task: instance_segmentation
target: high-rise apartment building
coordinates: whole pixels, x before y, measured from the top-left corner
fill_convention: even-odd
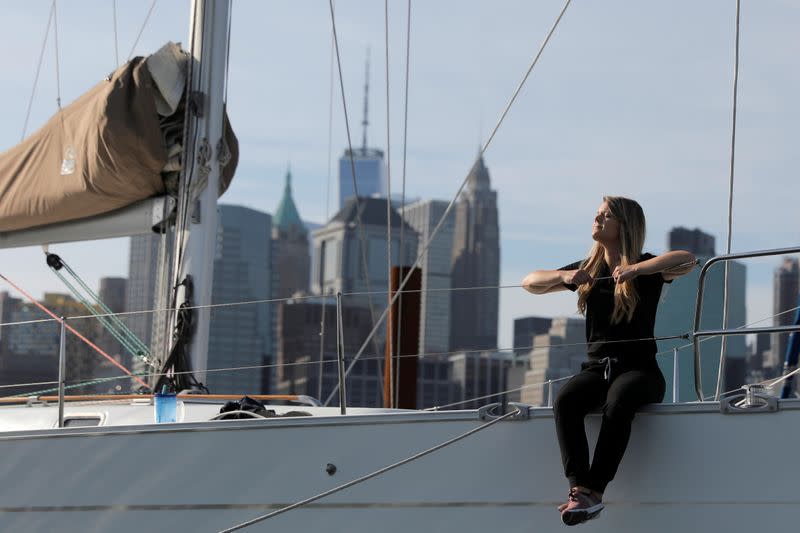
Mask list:
[[[581,317],[557,317],[552,319],[551,325],[547,332],[535,335],[532,340],[532,348],[529,352],[529,369],[525,374],[524,387],[521,392],[521,401],[536,406],[548,405],[551,398],[555,398],[558,391],[566,382],[565,378],[579,372],[581,363],[586,360],[585,329],[585,320]]]
[[[155,308],[155,292],[158,272],[159,258],[159,248],[162,236],[157,234],[145,234],[130,237],[128,281],[126,303],[128,311],[148,311]],[[126,316],[126,321],[129,327],[145,345],[150,346],[152,340],[153,314],[148,312],[130,314]]]
[[[3,327],[0,339],[0,382],[4,385],[54,380],[58,377],[58,370],[61,330],[60,325],[32,303],[11,297],[6,293],[0,293],[0,322],[17,322],[42,321]],[[65,344],[66,378],[72,385],[98,378],[119,375],[120,371],[75,335],[67,331]],[[56,293],[46,293],[40,303],[58,316],[72,317],[86,314],[86,309],[69,295]],[[71,326],[85,337],[102,348],[102,329],[96,319],[73,320]],[[105,392],[118,384],[127,390],[133,386],[128,380],[122,380],[102,385],[73,388],[72,393],[86,393]],[[32,387],[13,389],[15,394],[31,391]],[[32,390],[43,388],[39,385]]]
[[[127,289],[127,278],[111,277],[100,278],[98,295],[101,302],[113,313],[120,313],[126,311]],[[114,357],[126,368],[130,368],[133,357],[119,341],[113,336],[109,330],[103,329],[99,338],[102,347],[106,352]],[[113,323],[112,317],[103,317],[107,323]],[[124,317],[116,319],[121,321]]]
[[[655,336],[668,336],[692,332],[694,312],[698,291],[700,266],[664,286],[657,314]],[[694,354],[690,343],[682,339],[658,341],[658,361],[667,382],[667,395],[664,401],[671,401],[673,382],[673,348],[678,347],[679,380],[678,401],[692,401],[696,399],[694,376]],[[704,329],[720,329],[723,325],[724,263],[718,263],[709,270],[706,276],[700,327]],[[746,266],[742,263],[732,260],[729,264],[728,299],[728,329],[740,327],[746,324]],[[729,390],[742,385],[745,380],[747,363],[747,349],[745,336],[727,336],[725,372],[723,379],[723,390]],[[722,345],[721,338],[704,338],[701,343],[702,389],[707,398],[715,393]],[[702,243],[697,248],[689,248],[703,264],[711,257],[698,252],[713,252],[713,237],[694,229],[695,238],[688,240]],[[670,243],[679,244],[678,240],[670,239]]]
[[[446,290],[451,288],[451,261],[453,242],[454,217],[451,212],[442,224],[434,238],[428,245],[427,250],[419,263],[422,274],[420,306],[420,332],[419,353],[435,353],[449,351],[451,306],[450,293]],[[402,214],[403,218],[418,234],[418,248],[415,256],[419,256],[447,208],[448,202],[436,200],[421,200],[404,207]]]
[[[269,214],[241,206],[220,205],[217,234],[217,246],[214,264],[212,303],[217,304],[266,300],[271,298],[271,246],[272,220]],[[214,307],[211,312],[208,357],[208,369],[237,367],[253,365],[270,364],[274,361],[273,333],[271,316],[274,311],[270,302]],[[257,394],[274,391],[274,380],[269,372],[266,377],[257,371],[236,371],[232,372],[208,372],[206,384],[213,393]]]
[[[457,290],[463,287],[498,287],[500,275],[500,246],[497,201],[497,192],[490,189],[490,177],[483,158],[479,157],[468,175],[466,188],[455,207],[454,235],[451,265],[451,321],[450,350],[491,350],[497,347],[499,307],[499,289],[494,288],[475,290]]]
[[[715,255],[715,240],[713,236],[702,231],[698,227],[692,230],[681,227],[675,227],[668,233],[667,246],[668,250],[683,250],[688,251],[697,256],[711,257]]]
[[[277,347],[276,392],[280,394],[298,394],[311,396],[324,401],[333,391],[338,382],[337,348],[336,341],[336,298],[327,296],[318,298],[282,301],[277,307],[277,326],[276,331]],[[348,375],[346,390],[348,406],[381,407],[383,401],[381,391],[382,376],[378,370],[380,366],[379,356],[364,354]],[[361,306],[345,306],[342,313],[344,347],[345,357],[351,359],[357,352],[371,328],[369,310]],[[330,405],[338,405],[338,395],[334,395]],[[323,313],[325,318],[325,333],[321,330]]]
[[[794,324],[796,312],[786,312],[798,306],[800,293],[800,269],[796,258],[784,258],[781,265],[775,270],[773,278],[773,303],[774,325],[779,326]],[[763,363],[765,368],[770,375],[774,375],[782,369],[788,342],[789,334],[782,334],[772,333],[771,338],[771,347]]]
[[[508,384],[508,372],[511,365],[511,357],[509,353],[489,351],[481,352],[470,351],[452,354],[448,358],[450,365],[450,378],[453,384],[453,395],[448,403],[461,402],[451,408],[458,409],[474,409],[489,403],[503,401],[500,395],[488,398],[486,396],[495,395],[509,389]]]
[[[530,316],[518,318],[514,320],[513,331],[513,343],[514,353],[516,357],[522,357],[529,353],[532,348],[534,336],[546,333],[550,330],[553,320],[552,318]]]

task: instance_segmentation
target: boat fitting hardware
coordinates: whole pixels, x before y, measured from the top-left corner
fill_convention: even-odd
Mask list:
[[[189,107],[192,113],[199,118],[203,118],[204,114],[204,110],[205,96],[203,92],[199,91],[192,91],[189,96]]]
[[[333,464],[329,462],[326,466],[325,470],[326,472],[329,476],[333,476],[337,471],[337,467]]]
[[[720,400],[720,410],[722,414],[734,414],[768,412],[775,412],[779,410],[778,402],[777,398],[766,393],[764,385],[758,384],[752,384],[742,386],[743,393]]]
[[[518,412],[506,420],[526,420],[530,419],[530,410],[531,406],[527,404],[515,402],[509,402],[505,404],[507,407],[503,412],[499,412],[498,409],[502,409],[503,404],[498,402],[482,406],[478,411],[478,417],[482,420],[490,420],[498,418],[509,412],[509,409],[514,409]]]

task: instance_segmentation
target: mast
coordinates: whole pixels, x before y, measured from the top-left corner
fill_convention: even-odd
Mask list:
[[[191,306],[206,306],[211,304],[212,285],[217,231],[217,203],[221,170],[231,153],[223,142],[223,118],[229,39],[230,0],[193,0],[192,4],[189,40],[192,54],[190,72],[189,113],[186,139],[187,149],[185,161],[187,186],[182,187],[182,191],[189,191],[179,199],[177,235],[173,270],[176,274],[173,287],[178,285],[188,275],[192,277],[193,291]],[[201,307],[194,310],[194,331],[189,344],[191,367],[198,381],[205,382],[205,372],[207,368],[210,309]],[[177,293],[176,307],[185,301],[185,292],[181,290]],[[177,313],[172,312],[169,324],[175,325]]]

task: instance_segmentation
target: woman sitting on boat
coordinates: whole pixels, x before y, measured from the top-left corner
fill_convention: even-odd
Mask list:
[[[635,412],[645,404],[662,402],[665,391],[665,381],[656,360],[656,343],[653,339],[657,306],[663,284],[692,270],[696,260],[690,252],[672,251],[659,256],[642,252],[645,236],[645,218],[641,206],[630,198],[606,196],[598,209],[592,229],[592,238],[595,242],[587,258],[554,270],[538,270],[526,275],[522,286],[533,294],[543,294],[567,289],[578,292],[578,310],[585,315],[588,359],[559,392],[554,405],[554,416],[565,474],[570,484],[568,500],[558,508],[566,525],[575,525],[596,517],[603,508],[602,497],[607,485],[614,477],[627,445]],[[591,466],[583,418],[591,411],[602,408],[602,423]]]

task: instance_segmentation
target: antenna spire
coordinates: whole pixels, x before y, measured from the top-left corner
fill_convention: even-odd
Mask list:
[[[369,123],[368,120],[368,103],[369,81],[369,72],[370,50],[369,46],[367,49],[365,74],[364,95],[364,114],[362,123],[363,129],[362,151],[366,154],[367,148],[367,128]]]

